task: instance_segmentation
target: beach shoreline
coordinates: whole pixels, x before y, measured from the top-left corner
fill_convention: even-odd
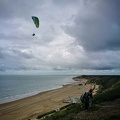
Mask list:
[[[87,79],[80,79],[70,84],[64,85],[63,86],[63,87],[52,90],[41,92],[38,94],[28,97],[24,98],[14,101],[7,103],[0,104],[0,119],[3,120],[7,119],[16,120],[28,120],[28,119],[32,120],[36,120],[37,115],[53,110],[66,105],[69,103],[63,103],[62,100],[69,97],[77,97],[79,98],[81,94],[82,94],[87,91],[88,91],[91,86],[90,84],[80,86],[80,84],[83,84],[87,82]]]
[[[14,101],[21,99],[38,94],[42,92],[57,89],[63,87],[63,85],[70,84],[75,81],[72,78],[75,76],[63,75],[5,75],[0,75],[0,92],[1,90],[0,97],[0,104],[6,103]]]

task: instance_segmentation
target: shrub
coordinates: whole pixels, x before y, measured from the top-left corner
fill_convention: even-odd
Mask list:
[[[115,83],[110,87],[106,89],[105,89],[100,93],[96,94],[94,98],[94,102],[98,103],[101,102],[99,103],[103,102],[115,100],[115,99],[120,98],[120,91],[119,93],[120,89],[120,81],[116,82],[118,83]]]

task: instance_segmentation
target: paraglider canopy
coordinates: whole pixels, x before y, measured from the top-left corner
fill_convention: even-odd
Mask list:
[[[39,21],[38,17],[34,16],[32,16],[33,21],[37,29],[38,27],[39,29]]]

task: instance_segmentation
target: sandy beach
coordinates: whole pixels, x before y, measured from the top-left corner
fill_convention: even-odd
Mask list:
[[[37,115],[53,110],[66,105],[70,103],[63,103],[62,100],[69,97],[77,97],[79,98],[81,94],[82,94],[90,89],[91,85],[90,84],[84,85],[79,85],[86,82],[88,80],[84,79],[79,79],[79,80],[71,84],[65,86],[61,88],[49,91],[43,92],[33,96],[22,99],[8,103],[2,104],[0,104],[0,120],[28,120],[28,119],[32,120],[36,120]]]

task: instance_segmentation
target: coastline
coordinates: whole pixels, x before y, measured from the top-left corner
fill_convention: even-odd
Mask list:
[[[39,114],[41,114],[58,108],[64,106],[68,104],[69,103],[63,103],[62,100],[69,97],[77,97],[79,98],[81,94],[82,94],[87,91],[88,91],[91,85],[89,84],[80,86],[79,84],[85,83],[88,80],[86,79],[80,79],[70,84],[66,85],[63,86],[63,87],[52,90],[42,92],[38,94],[28,97],[14,101],[7,103],[0,104],[0,119],[3,120],[7,119],[16,120],[26,120],[30,119],[32,120],[36,120],[36,116]]]
[[[71,84],[75,81],[72,79],[74,76],[64,75],[11,75],[3,76],[5,75],[0,75],[0,92],[1,90],[0,99],[0,104],[6,103],[14,101],[28,97],[38,94],[42,92],[57,89],[63,87],[63,85]],[[6,87],[6,82],[7,84],[8,87]]]

